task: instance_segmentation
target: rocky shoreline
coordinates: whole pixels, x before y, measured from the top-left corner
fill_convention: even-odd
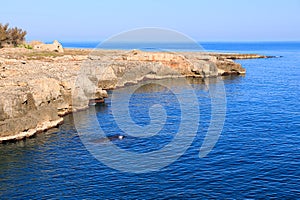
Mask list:
[[[93,51],[88,49],[65,49],[64,52],[47,52],[21,48],[4,48],[0,50],[0,143],[9,141],[20,140],[59,125],[64,122],[62,116],[75,111],[87,108],[91,102],[101,102],[107,95],[107,90],[138,82],[144,79],[159,79],[169,77],[186,77],[205,78],[230,75],[243,75],[247,71],[239,64],[234,62],[235,59],[246,59],[267,58],[267,56],[251,54],[215,53],[193,52],[168,53],[166,52],[144,52],[137,50],[128,51],[122,50],[97,50]]]

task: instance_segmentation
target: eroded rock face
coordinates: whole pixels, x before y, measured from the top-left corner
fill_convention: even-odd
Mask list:
[[[223,56],[213,55],[194,52],[177,53],[157,52],[144,52],[136,50],[130,51],[104,51],[94,52],[89,55],[62,55],[59,57],[48,57],[42,60],[35,60],[25,56],[26,51],[31,51],[22,49],[20,54],[22,58],[15,58],[11,57],[14,53],[7,55],[5,49],[1,49],[0,60],[0,142],[5,140],[18,139],[31,136],[35,133],[54,126],[62,122],[61,116],[74,111],[86,108],[91,100],[97,100],[98,101],[108,96],[106,90],[124,86],[129,83],[136,83],[144,79],[157,79],[171,77],[197,77],[202,78],[234,73],[241,74],[246,71],[238,64]],[[49,50],[62,50],[57,41],[51,46],[43,46],[43,44],[36,44],[43,48]]]
[[[98,83],[98,87],[105,89],[111,89],[124,86],[128,83],[136,83],[144,79],[153,79],[183,77],[197,77],[201,78],[210,77],[215,77],[222,74],[227,70],[235,69],[241,73],[244,69],[239,65],[230,60],[219,60],[214,56],[200,54],[190,53],[179,54],[166,52],[144,52],[137,50],[133,50],[128,52],[118,52],[112,55],[100,56],[95,55],[89,56],[89,59],[85,63],[82,73],[89,77],[94,83]],[[220,64],[228,65],[232,68],[221,68],[224,67]]]
[[[236,63],[231,60],[225,59],[226,60],[217,61],[216,64],[217,67],[220,75],[226,75],[237,74],[237,75],[241,74],[245,74],[246,72],[246,71],[240,64]]]

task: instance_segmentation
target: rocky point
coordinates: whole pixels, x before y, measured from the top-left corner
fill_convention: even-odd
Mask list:
[[[126,51],[124,50],[99,50],[77,49],[53,50],[52,48],[62,49],[57,42],[51,46],[45,46],[41,44],[34,49],[14,48],[6,48],[0,49],[0,142],[22,139],[56,126],[63,122],[62,116],[75,111],[87,108],[90,102],[101,102],[107,95],[106,90],[124,86],[128,83],[136,83],[145,79],[154,79],[184,77],[206,78],[234,74],[236,75],[245,74],[245,69],[239,64],[234,62],[233,59],[265,58],[265,56],[254,54],[227,54],[196,52],[179,52],[175,53],[165,52],[145,52],[137,50]]]

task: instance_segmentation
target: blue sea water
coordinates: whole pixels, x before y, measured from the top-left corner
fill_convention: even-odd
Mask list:
[[[204,158],[199,158],[199,149],[209,125],[211,110],[211,102],[206,86],[202,81],[190,80],[200,103],[200,122],[197,134],[192,144],[182,156],[173,163],[158,171],[139,174],[123,172],[113,169],[98,161],[84,146],[74,126],[74,118],[71,114],[65,117],[65,123],[58,128],[21,142],[4,144],[0,144],[0,199],[76,198],[83,199],[151,199],[187,198],[202,199],[267,199],[271,198],[286,199],[297,199],[300,195],[300,96],[299,88],[300,84],[300,43],[294,42],[263,42],[259,43],[202,43],[203,48],[209,51],[256,53],[283,57],[264,59],[238,60],[247,70],[246,76],[230,77],[224,79],[227,104],[226,118],[222,132],[216,145],[210,153]],[[168,116],[166,125],[159,135],[148,139],[128,137],[113,143],[126,150],[142,153],[163,148],[176,134],[177,127],[180,122],[180,114],[179,103],[171,92],[157,87],[144,87],[135,92],[131,99],[131,116],[136,123],[142,125],[149,123],[148,106],[159,103],[166,107]],[[105,131],[110,135],[119,134],[121,130],[116,126],[111,110],[111,95],[103,105],[92,107],[88,110],[76,113],[82,124],[86,124],[86,130],[93,133],[93,125],[89,120],[95,109],[97,118]],[[92,48],[94,44],[86,44],[70,43],[64,46],[83,48],[87,47]],[[180,90],[182,86],[176,80],[168,80],[173,82],[174,88]],[[211,80],[212,84],[218,80]]]
[[[247,52],[252,53],[259,52],[263,51],[268,53],[269,52],[282,51],[295,52],[299,51],[300,42],[201,42],[195,43],[190,41],[181,43],[180,42],[176,43],[148,43],[150,42],[140,43],[136,42],[132,43],[120,42],[107,41],[105,42],[62,42],[62,45],[67,48],[92,48],[115,49],[129,49],[140,48],[144,50],[148,50],[150,51],[158,49],[162,47],[165,49],[176,51],[195,51],[193,50],[199,51],[199,49],[205,51],[211,51],[215,52],[218,51],[225,52],[223,51],[230,52]]]

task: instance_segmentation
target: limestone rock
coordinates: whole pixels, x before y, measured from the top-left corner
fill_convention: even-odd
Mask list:
[[[136,83],[145,79],[156,79],[178,77],[212,77],[220,75],[239,74],[245,73],[245,69],[235,62],[231,59],[246,58],[252,57],[256,59],[259,55],[216,54],[199,52],[181,52],[180,54],[167,52],[145,52],[137,50],[127,51],[102,50],[91,53],[91,55],[65,55],[67,51],[56,58],[48,57],[43,60],[38,59],[26,58],[26,50],[30,53],[38,51],[18,48],[12,49],[1,49],[0,62],[0,140],[17,139],[30,136],[35,133],[57,125],[63,115],[81,109],[87,108],[92,99],[95,102],[101,102],[107,95],[106,90],[124,86],[130,83]],[[45,44],[38,42],[32,43],[35,49],[47,51],[54,51],[63,52],[62,46],[56,41],[52,44]],[[20,57],[16,56],[18,50]]]
[[[48,104],[48,102],[50,102],[56,99],[60,96],[60,84],[58,80],[51,78],[39,78],[31,80],[28,81],[28,85],[35,101],[35,104],[37,107],[43,104]]]

